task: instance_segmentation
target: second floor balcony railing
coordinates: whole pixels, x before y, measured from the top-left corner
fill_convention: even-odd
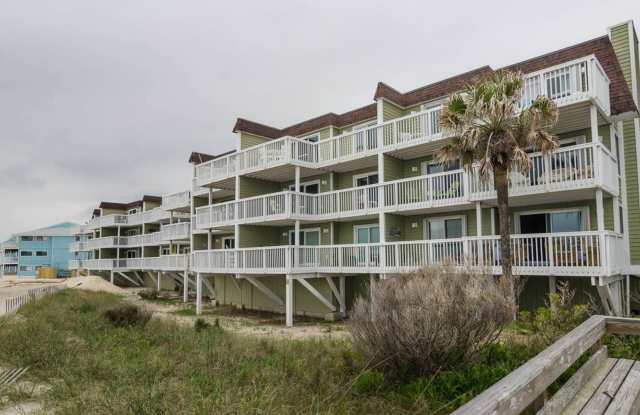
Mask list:
[[[189,190],[180,192],[162,196],[162,203],[161,207],[165,210],[172,210],[188,208],[191,203],[191,193]]]
[[[137,258],[111,259],[103,259],[73,260],[69,261],[69,269],[75,269],[104,270],[138,270],[161,271],[183,271],[189,267],[189,254],[180,254],[178,255],[166,255],[157,257]]]
[[[476,171],[455,170],[431,175],[419,176],[372,185],[315,194],[309,194],[286,191],[196,208],[196,229],[288,219],[319,220],[328,220],[377,214],[382,210],[386,212],[396,212],[464,204],[474,201],[496,199],[492,178],[480,178]],[[516,197],[558,191],[565,191],[596,187],[602,188],[613,194],[619,194],[617,161],[603,144],[588,144],[562,148],[551,154],[531,153],[531,168],[524,173],[512,172],[509,179],[509,195]]]
[[[363,157],[367,157],[382,151],[392,151],[446,138],[449,134],[441,130],[439,120],[442,109],[440,105],[416,113],[370,126],[360,130],[352,131],[314,143],[291,137],[284,137],[242,150],[226,156],[214,159],[196,166],[194,182],[196,186],[206,186],[238,174],[246,174],[286,164],[293,164],[311,168],[321,168]],[[610,115],[610,106],[609,79],[595,56],[591,55],[525,75],[525,79],[521,106],[528,106],[536,98],[542,95],[550,97],[560,106],[570,105],[581,102],[594,102],[606,116]]]
[[[313,246],[281,246],[218,250],[195,251],[192,255],[192,270],[199,272],[222,273],[259,273],[272,274],[295,273],[385,273],[408,272],[429,265],[447,265],[485,269],[494,274],[501,273],[499,236],[482,236],[451,239],[410,241],[380,244],[327,245]],[[513,269],[516,275],[564,275],[579,276],[612,275],[622,272],[629,260],[622,235],[607,231],[597,232],[586,232],[512,235]]]

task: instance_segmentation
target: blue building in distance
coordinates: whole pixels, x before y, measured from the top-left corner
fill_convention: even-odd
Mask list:
[[[31,231],[19,233],[14,235],[0,246],[0,273],[4,276],[32,277],[36,276],[39,267],[52,267],[58,270],[58,276],[69,276],[68,265],[70,259],[83,259],[70,252],[69,245],[75,241],[78,225],[70,222],[66,222]]]

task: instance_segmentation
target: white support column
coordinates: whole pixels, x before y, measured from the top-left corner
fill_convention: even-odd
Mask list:
[[[614,232],[619,233],[620,233],[620,219],[619,198],[617,197],[613,197],[612,199],[613,221]]]
[[[595,144],[600,142],[599,138],[598,129],[598,116],[597,107],[593,104],[591,104],[590,109],[590,122],[591,134],[592,142]]]
[[[557,290],[557,280],[556,276],[549,276],[548,279],[549,289],[549,293],[555,293]]]
[[[475,203],[476,217],[476,236],[482,236],[482,210],[480,201]]]
[[[629,250],[629,229],[628,206],[628,200],[626,182],[625,152],[624,143],[625,138],[623,134],[623,122],[619,121],[616,127],[618,139],[618,152],[620,156],[618,162],[620,166],[621,178],[621,190],[622,192],[620,200],[622,207],[622,225],[623,237],[625,241],[625,245]],[[640,170],[640,163],[638,163],[637,169]]]
[[[202,278],[201,273],[198,272],[196,275],[196,314],[199,315],[202,313]]]
[[[295,192],[299,192],[301,182],[300,174],[301,176],[300,166],[295,166],[295,171],[294,190]]]
[[[299,260],[300,234],[300,221],[296,219],[294,229],[294,268],[297,268],[299,265]]]
[[[114,282],[114,272],[115,271],[111,270],[110,275],[110,282],[113,286]]]
[[[630,275],[626,275],[625,277],[626,287],[626,299],[625,304],[626,302],[626,308],[625,312],[626,312],[625,316],[627,317],[631,317],[631,303],[630,305],[631,300],[631,296],[630,291],[631,288],[630,283]]]
[[[384,172],[384,165],[385,161],[383,152],[378,152],[378,183],[379,183],[377,196],[379,216],[379,238],[382,245],[379,251],[379,257],[380,269],[384,272],[386,268],[386,251],[384,247],[386,240],[387,231],[386,230],[386,216],[383,208],[385,199],[384,188],[385,179]],[[380,274],[382,279],[384,278],[384,274]]]
[[[160,292],[161,288],[161,278],[162,274],[159,270],[157,273],[157,291]]]
[[[234,245],[236,249],[241,248],[240,233],[240,225],[236,223],[234,226]],[[235,178],[235,201],[238,202],[240,201],[240,177],[238,174]],[[238,218],[239,216],[239,203],[236,203],[235,208],[235,217]]]
[[[339,291],[341,299],[340,304],[340,312],[344,318],[345,316],[346,318],[346,285],[345,281],[346,277],[344,276],[340,276],[339,279]]]
[[[377,107],[377,123],[380,124],[384,122],[384,103],[382,98],[378,98],[376,101]]]
[[[598,189],[596,192],[596,210],[597,226],[597,230],[601,232],[605,230],[604,217],[603,190]]]
[[[183,273],[183,301],[185,304],[188,300],[189,280],[188,273],[186,269]]]
[[[213,249],[213,244],[212,240],[213,240],[212,230],[210,229],[209,228],[207,235],[207,249],[209,250]]]
[[[294,281],[290,274],[286,276],[285,303],[286,327],[293,327],[293,311],[294,301],[293,297],[294,293]]]
[[[491,208],[491,235],[496,235],[496,231],[495,216],[495,208]]]

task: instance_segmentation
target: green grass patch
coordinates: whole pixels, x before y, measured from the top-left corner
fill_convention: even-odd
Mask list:
[[[527,344],[502,344],[488,347],[476,362],[454,371],[442,372],[434,376],[390,382],[353,351],[348,341],[333,339],[299,340],[282,340],[240,336],[209,323],[200,322],[197,329],[159,319],[152,319],[144,324],[115,324],[106,317],[108,310],[118,309],[125,300],[111,294],[65,290],[23,307],[17,317],[0,318],[0,364],[15,366],[31,366],[29,376],[52,386],[45,396],[47,408],[63,414],[143,414],[176,413],[256,414],[431,413],[445,414],[450,412],[498,380],[539,351]]]

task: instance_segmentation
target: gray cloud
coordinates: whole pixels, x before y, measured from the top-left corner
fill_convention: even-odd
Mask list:
[[[453,3],[314,0],[213,2],[201,1],[180,2],[173,0],[28,2],[17,0],[0,0],[0,240],[12,233],[65,220],[84,221],[99,200],[127,201],[145,194],[163,194],[188,188],[191,170],[187,162],[189,151],[221,152],[235,147],[236,138],[230,131],[237,116],[283,126],[330,111],[342,112],[371,102],[376,83],[382,80],[404,91],[486,64],[497,67],[603,34],[608,25],[633,18],[640,23],[640,2],[540,1],[532,7],[509,1]]]

